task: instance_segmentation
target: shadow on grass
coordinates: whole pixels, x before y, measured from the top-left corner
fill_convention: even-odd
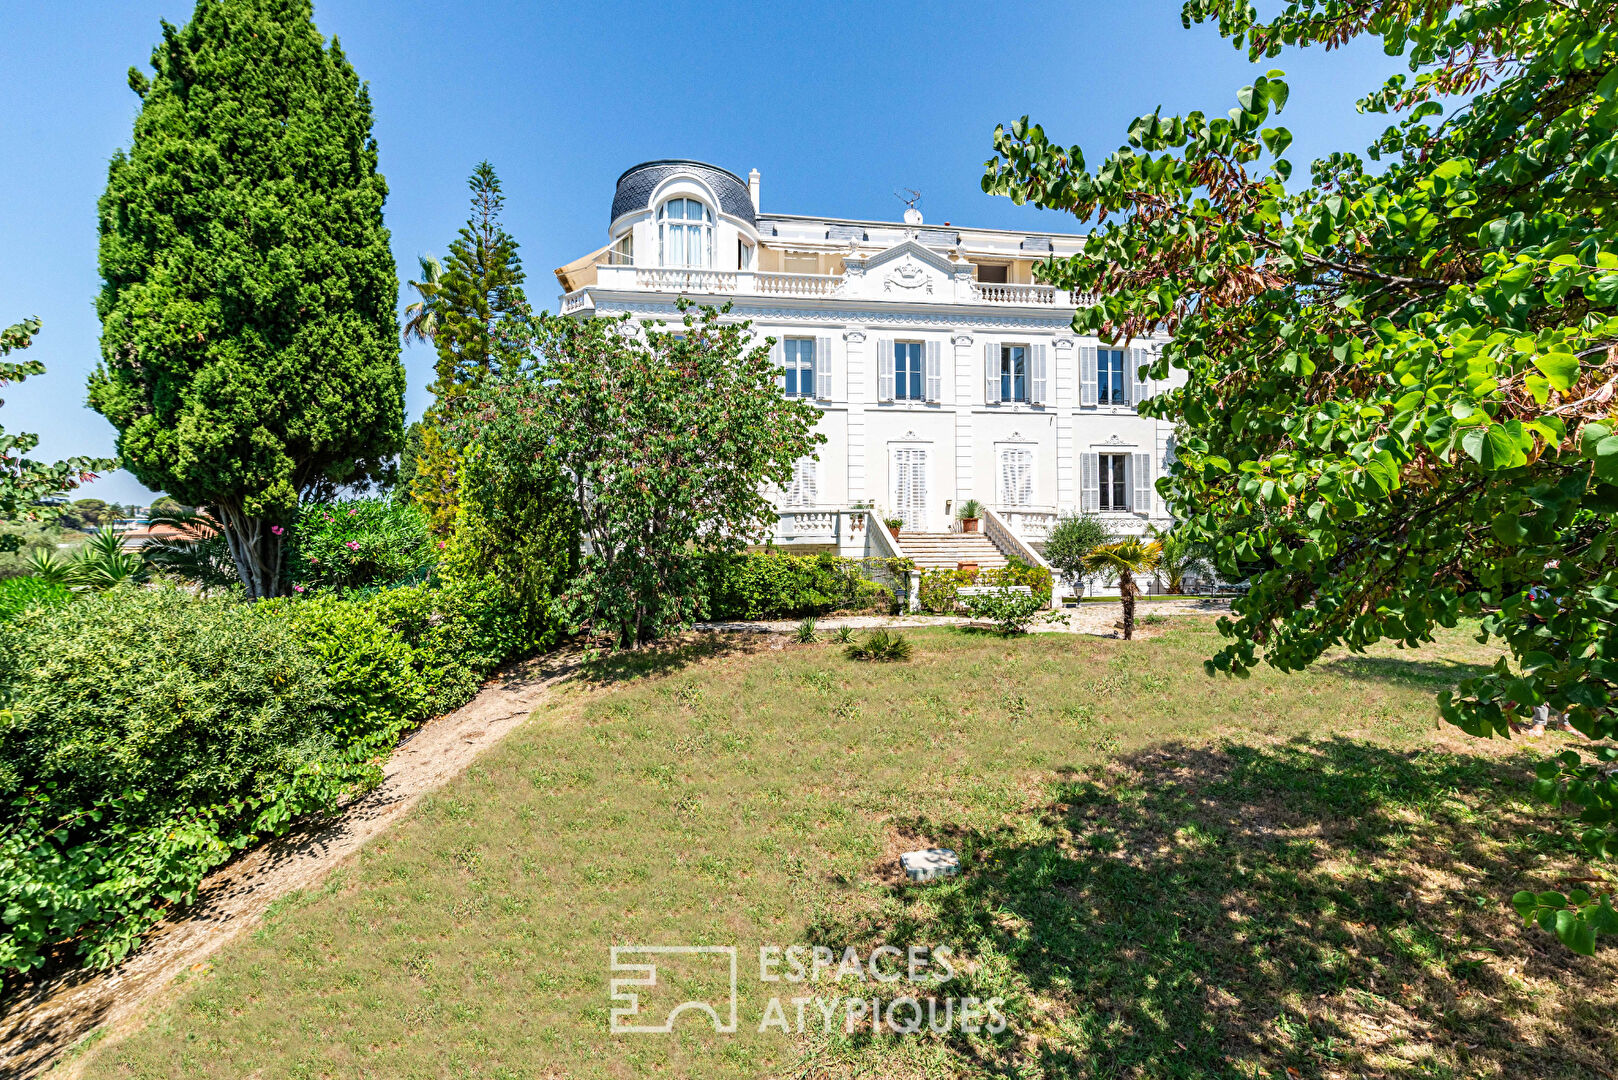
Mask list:
[[[967,1075],[1033,1077],[1270,1077],[1503,1075],[1566,1078],[1603,1075],[1618,1030],[1613,1005],[1618,949],[1608,946],[1590,960],[1568,954],[1548,935],[1523,930],[1503,899],[1518,887],[1551,887],[1568,849],[1535,812],[1514,799],[1526,772],[1522,762],[1434,752],[1406,753],[1346,740],[1300,740],[1280,746],[1160,747],[1091,771],[1060,773],[1046,801],[987,831],[919,817],[894,827],[958,851],[962,877],[921,887],[892,885],[873,904],[855,895],[811,927],[810,941],[834,947],[947,946],[972,959],[956,980],[928,994],[1005,998],[1012,1026],[1001,1035],[925,1035]],[[840,1035],[827,1051],[868,1065],[902,1039]]]
[[[731,654],[752,652],[769,647],[767,640],[749,640],[741,635],[714,633],[694,633],[676,640],[649,645],[638,649],[613,651],[581,662],[578,666],[579,675],[587,683],[604,686],[650,676],[668,675],[703,661]]]
[[[1387,681],[1424,689],[1452,688],[1464,679],[1480,677],[1490,670],[1488,665],[1442,659],[1422,660],[1397,657],[1349,656],[1318,665],[1320,670],[1360,681]]]

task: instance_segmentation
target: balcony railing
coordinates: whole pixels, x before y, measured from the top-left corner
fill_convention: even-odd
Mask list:
[[[615,265],[604,262],[595,265],[595,280],[579,290],[608,289],[718,295],[763,296],[812,299],[842,295],[849,280],[847,275],[787,273],[750,270],[733,271],[698,268],[673,268]],[[961,275],[945,282],[943,288],[926,296],[932,302],[1056,308],[1091,305],[1095,297],[1057,289],[1051,285],[982,283]],[[589,307],[591,303],[570,293],[564,300],[564,311]]]
[[[811,297],[833,295],[843,279],[841,275],[832,275],[762,272],[754,273],[753,278],[757,290],[760,294]]]

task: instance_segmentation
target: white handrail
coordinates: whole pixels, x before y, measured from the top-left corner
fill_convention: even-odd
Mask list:
[[[1055,576],[1048,562],[1009,527],[1007,523],[993,507],[984,504],[982,508],[984,532],[1001,553],[1009,558],[1014,557],[1036,568],[1042,568],[1051,573],[1052,587],[1050,604],[1053,608],[1057,605]]]

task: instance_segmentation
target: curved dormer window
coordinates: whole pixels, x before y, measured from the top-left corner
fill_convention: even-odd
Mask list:
[[[710,267],[713,262],[713,223],[711,211],[703,202],[689,198],[671,198],[658,211],[661,264],[666,267]]]

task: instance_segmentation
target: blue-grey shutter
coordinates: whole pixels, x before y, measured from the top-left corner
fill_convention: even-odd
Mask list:
[[[1134,499],[1132,509],[1138,513],[1150,515],[1152,511],[1152,496],[1154,490],[1152,480],[1152,462],[1151,455],[1147,453],[1138,453],[1133,455],[1133,477]]]
[[[925,346],[925,393],[927,401],[936,403],[942,401],[941,344],[937,341],[926,341]]]
[[[1047,402],[1048,392],[1047,366],[1048,362],[1048,347],[1044,344],[1034,344],[1031,349],[1030,394],[1029,399],[1031,404],[1043,404]]]
[[[832,339],[828,336],[816,338],[815,349],[815,396],[821,400],[831,400],[833,396],[832,389]]]
[[[878,379],[879,384],[878,393],[878,401],[892,401],[895,397],[894,345],[891,339],[878,339],[876,343]]]
[[[1099,455],[1095,453],[1082,453],[1080,457],[1081,467],[1081,508],[1083,512],[1094,513],[1099,511]]]
[[[1081,346],[1079,350],[1080,364],[1080,406],[1097,406],[1097,346]]]
[[[986,342],[984,346],[985,404],[996,404],[1000,402],[1001,378],[1000,347],[997,342]]]
[[[1131,405],[1137,405],[1150,395],[1149,377],[1143,374],[1141,369],[1151,363],[1151,351],[1149,347],[1139,347],[1131,349],[1133,362],[1131,366]]]

